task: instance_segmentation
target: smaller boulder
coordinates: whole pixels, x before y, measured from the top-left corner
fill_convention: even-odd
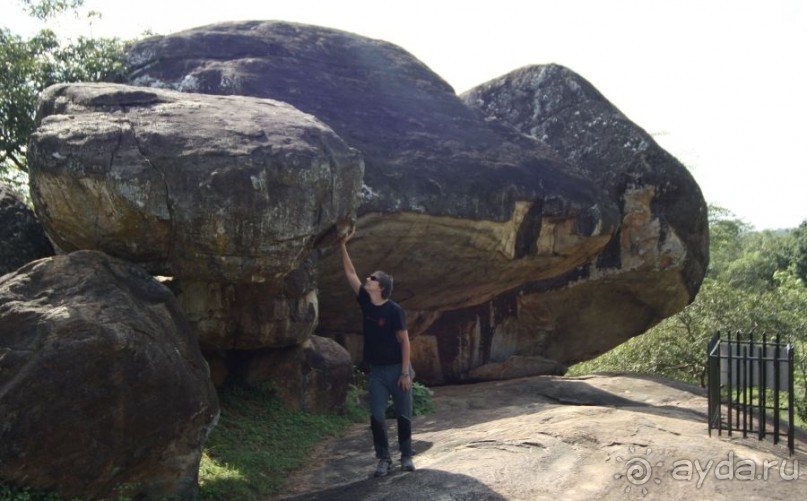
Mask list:
[[[140,265],[155,274],[202,281],[252,283],[279,281],[298,266],[320,238],[338,224],[346,224],[355,214],[363,171],[363,159],[325,124],[283,102],[239,96],[211,96],[107,84],[55,84],[42,92],[37,113],[37,127],[29,144],[30,187],[40,220],[57,245],[65,250],[95,249]]]
[[[218,416],[218,402],[206,363],[173,294],[141,268],[95,251],[82,251],[32,262],[0,278],[0,482],[57,493],[64,498],[102,499],[123,496],[135,499],[193,499],[196,494],[201,448]]]
[[[220,350],[205,350],[202,353],[209,366],[211,380],[216,388],[223,388],[227,382],[230,372],[228,362],[227,352]]]
[[[267,350],[251,357],[242,365],[242,380],[249,385],[268,383],[274,386],[286,407],[313,413],[338,413],[343,411],[353,366],[348,352],[334,340],[312,335],[310,339],[299,345],[285,349]]]
[[[0,184],[0,276],[8,273],[31,261],[53,255],[54,250],[43,229],[32,210],[26,206],[21,196],[6,185]]]
[[[471,379],[484,381],[510,379],[541,375],[564,375],[568,368],[555,361],[539,356],[525,356],[513,355],[503,362],[497,362],[489,363],[473,369],[468,372]]]

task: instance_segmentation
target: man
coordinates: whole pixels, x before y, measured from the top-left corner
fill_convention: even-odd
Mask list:
[[[402,470],[412,472],[415,468],[412,460],[413,452],[411,442],[412,386],[413,371],[410,362],[410,345],[404,310],[396,303],[389,299],[393,286],[393,277],[381,271],[377,271],[367,277],[363,285],[356,271],[345,246],[355,233],[355,229],[339,239],[344,270],[348,283],[356,295],[363,314],[364,360],[370,367],[368,386],[371,416],[371,427],[376,457],[379,461],[375,474],[376,478],[387,475],[392,464],[390,455],[385,414],[388,398],[392,395],[398,426],[398,438]]]

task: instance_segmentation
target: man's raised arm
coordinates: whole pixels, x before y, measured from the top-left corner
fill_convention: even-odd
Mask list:
[[[355,232],[355,226],[350,232],[340,237],[339,241],[344,271],[346,278],[354,293],[357,295],[361,286],[361,281],[357,274],[346,247],[347,242],[351,239]]]

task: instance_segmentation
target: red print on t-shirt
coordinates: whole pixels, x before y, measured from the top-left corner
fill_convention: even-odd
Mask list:
[[[383,318],[379,318],[378,323],[379,327],[384,327],[385,325],[385,318],[381,317]]]

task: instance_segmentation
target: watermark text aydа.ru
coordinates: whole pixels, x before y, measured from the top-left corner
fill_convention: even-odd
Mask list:
[[[773,460],[766,459],[760,464],[752,460],[735,458],[734,452],[730,451],[726,459],[718,461],[711,459],[705,462],[699,460],[679,459],[672,463],[671,477],[678,481],[691,481],[697,479],[697,489],[702,486],[707,477],[713,476],[715,480],[761,480],[778,479],[786,481],[799,479],[799,465],[798,460],[777,459]]]

